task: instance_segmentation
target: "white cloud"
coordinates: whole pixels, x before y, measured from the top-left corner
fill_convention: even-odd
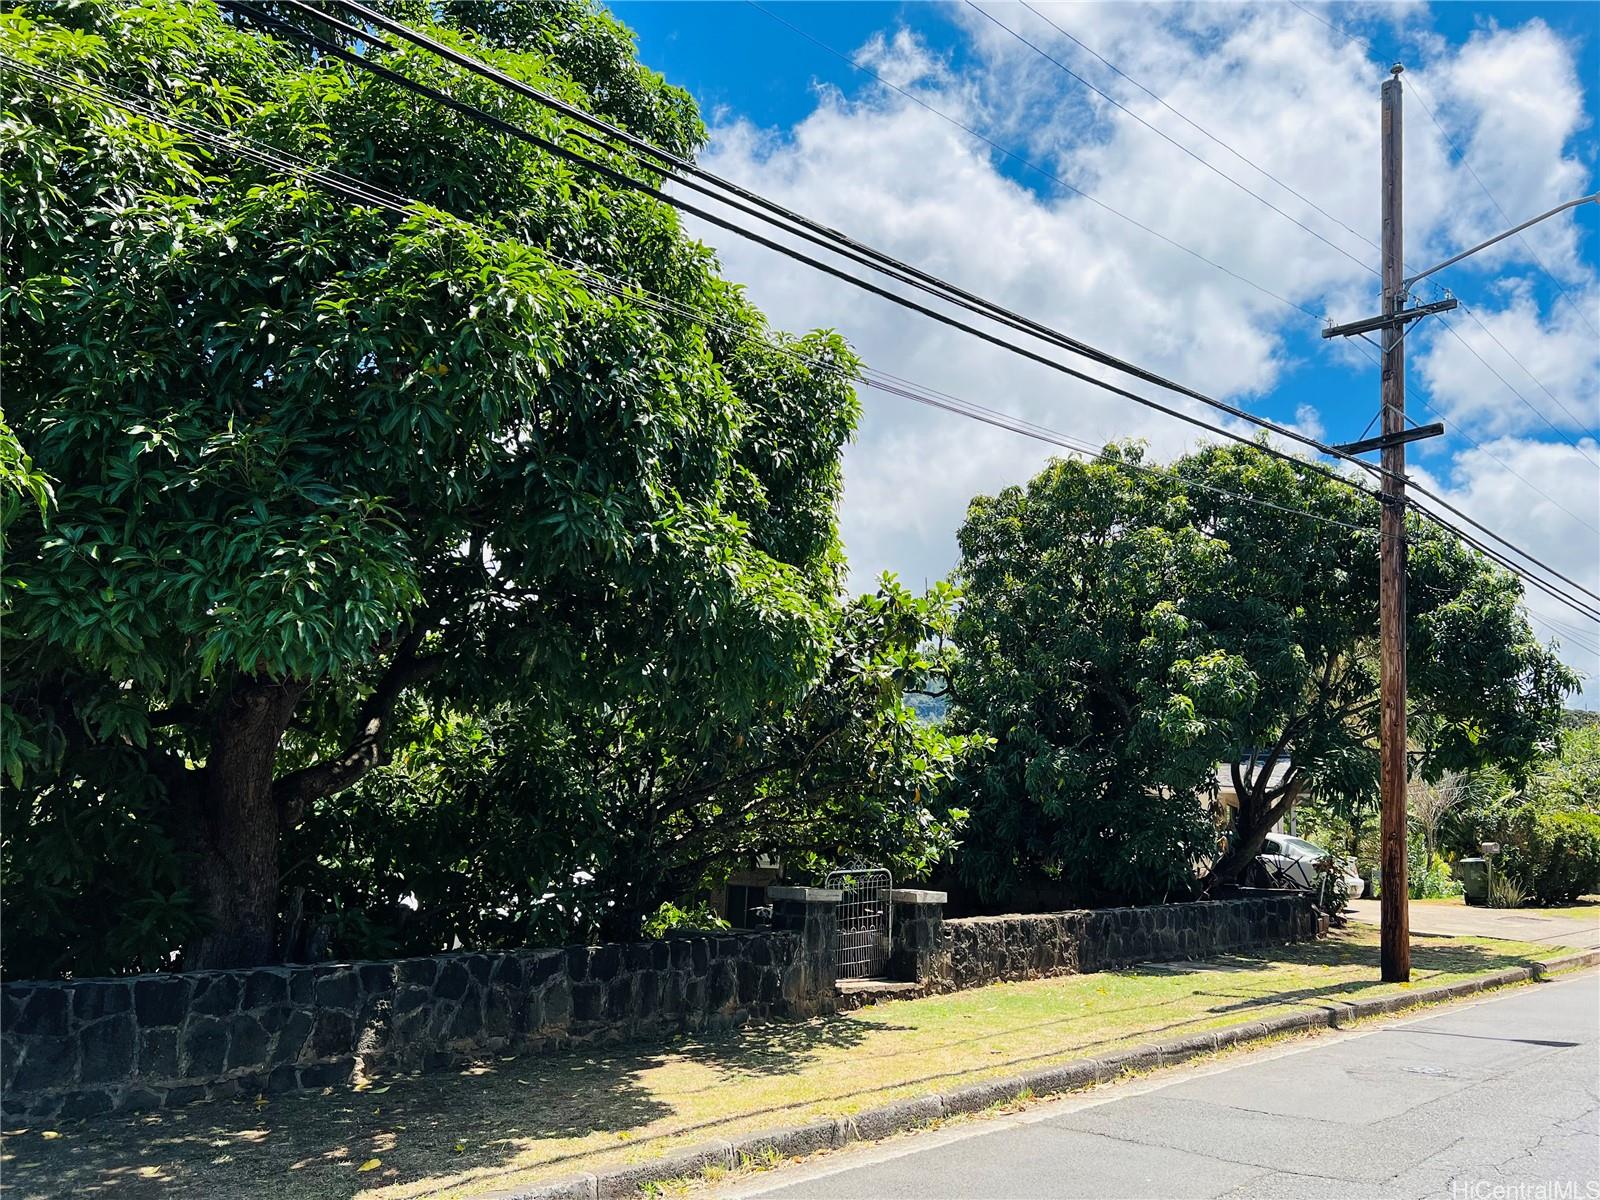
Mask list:
[[[1581,439],[1576,446],[1508,437],[1490,441],[1455,458],[1451,476],[1442,482],[1418,476],[1429,487],[1476,520],[1524,548],[1546,565],[1593,593],[1600,594],[1600,477],[1589,460],[1600,458],[1600,445],[1593,436]],[[1527,603],[1541,637],[1561,642],[1564,660],[1586,675],[1582,704],[1600,709],[1600,656],[1590,650],[1600,646],[1600,626],[1531,586],[1526,589]],[[1569,592],[1576,591],[1568,585],[1557,584]]]
[[[1498,210],[1474,180],[1457,170],[1449,176],[1459,188],[1449,229],[1457,245],[1468,245],[1588,191],[1589,168],[1565,150],[1575,134],[1590,124],[1571,48],[1542,21],[1535,19],[1513,29],[1491,26],[1474,34],[1455,56],[1445,58],[1430,82],[1437,82],[1438,118],[1446,125],[1500,205]],[[1572,282],[1590,277],[1577,254],[1576,225],[1567,219],[1545,223],[1485,254],[1474,266],[1479,272],[1531,261],[1529,243],[1546,266]]]
[[[1124,213],[1293,302],[1344,320],[1375,312],[1377,220],[1379,85],[1387,66],[1290,5],[1050,5],[1047,15],[1239,151],[1240,161],[1017,5],[989,10],[1195,153],[1186,155],[964,6],[948,10],[972,43],[964,57],[943,60],[903,29],[885,29],[856,51],[862,65]],[[1283,333],[1313,321],[1049,180],[1020,168],[933,113],[862,76],[854,89],[817,88],[815,108],[794,127],[770,132],[735,119],[719,125],[704,164],[852,235],[1078,337],[1232,401],[1251,404],[1276,386],[1289,363]],[[912,315],[710,228],[728,270],[781,325],[838,327],[874,366],[1092,441],[1138,435],[1166,458],[1195,443],[1196,430]],[[897,398],[868,393],[860,439],[847,453],[843,528],[857,587],[890,568],[914,584],[947,573],[955,558],[954,536],[971,495],[1027,479],[1053,449]],[[1568,142],[1588,121],[1570,47],[1540,22],[1484,30],[1454,49],[1425,29],[1425,8],[1393,12],[1394,36],[1421,48],[1418,69],[1441,118],[1518,217],[1582,179]],[[1529,292],[1513,286],[1474,306],[1482,320],[1581,419],[1567,420],[1531,380],[1518,377],[1518,388],[1577,432],[1594,428],[1600,366],[1584,327],[1565,305],[1542,312]],[[1407,112],[1408,260],[1430,262],[1502,225],[1421,111]],[[1462,347],[1430,330],[1419,339],[1418,376],[1454,427],[1478,439],[1550,431],[1495,400]],[[1562,525],[1529,525],[1538,497],[1493,492],[1492,473],[1464,454],[1449,477],[1468,499],[1537,539]],[[1592,307],[1599,292],[1569,216],[1541,234],[1540,253]],[[1307,430],[1358,428],[1371,412],[1368,392],[1342,410],[1299,406],[1294,423]],[[1347,258],[1237,190],[1195,157],[1222,170],[1349,253]],[[1598,474],[1580,460],[1563,467],[1563,488],[1593,494]],[[1354,231],[1347,231],[1251,165],[1256,162]],[[1595,570],[1596,546],[1578,540],[1565,550]],[[1509,112],[1486,79],[1517,90]],[[1500,262],[1527,266],[1526,249],[1513,244]],[[1481,292],[1482,274],[1449,273]],[[1354,350],[1328,344],[1329,362]],[[1538,454],[1537,443],[1520,441],[1517,454]],[[1556,469],[1528,460],[1528,473]]]
[[[1414,361],[1434,405],[1448,417],[1492,434],[1529,432],[1536,435],[1569,434],[1600,427],[1600,345],[1572,304],[1559,300],[1542,313],[1524,278],[1503,289],[1505,307],[1449,318],[1454,335],[1441,326],[1420,326],[1422,349]],[[1592,287],[1573,296],[1577,305],[1592,311],[1600,307],[1600,293]]]

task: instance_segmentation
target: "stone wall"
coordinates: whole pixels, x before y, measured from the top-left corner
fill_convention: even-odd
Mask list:
[[[1320,932],[1319,916],[1309,894],[1296,892],[1237,899],[1131,908],[1118,908],[942,920],[942,905],[927,900],[938,893],[896,893],[897,965],[903,977],[925,984],[928,991],[950,991],[1001,981],[1110,969],[1135,963],[1209,957],[1224,952],[1312,939]]]
[[[0,990],[0,1112],[7,1124],[344,1084],[356,1076],[434,1069],[492,1054],[530,1053],[602,1042],[726,1028],[754,1019],[802,1017],[834,1011],[839,891],[772,887],[773,930],[761,933],[674,936],[663,941],[493,953],[464,953],[383,962],[328,964],[70,981],[6,983]],[[889,969],[923,991],[942,991],[1150,961],[1200,957],[1316,936],[1318,919],[1309,897],[1294,894],[1207,903],[944,920],[942,893],[904,889],[893,892],[895,949]]]
[[[487,1054],[527,1053],[597,1042],[727,1027],[752,1019],[826,1012],[833,1004],[832,928],[800,902],[797,931],[713,936],[678,936],[650,943],[448,955],[383,962],[317,965],[59,982],[6,983],[0,993],[0,1088],[6,1122],[183,1104],[196,1099],[281,1092],[343,1084],[357,1074],[432,1069]]]

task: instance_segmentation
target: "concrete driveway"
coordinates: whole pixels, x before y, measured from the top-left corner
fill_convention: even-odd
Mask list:
[[[1483,936],[1587,949],[1600,948],[1600,908],[1592,919],[1544,916],[1536,910],[1469,907],[1462,903],[1412,902],[1409,907],[1411,933],[1451,936]],[[1375,925],[1380,923],[1378,900],[1356,900],[1351,902],[1352,919]]]
[[[1171,1200],[1477,1200],[1570,1197],[1585,1200],[1600,1193],[1600,1100],[1595,1090],[1600,1034],[1600,976],[1591,973],[1384,1025],[1043,1105],[1021,1113],[923,1133],[742,1181],[719,1195],[797,1200],[1107,1200],[1161,1197]]]

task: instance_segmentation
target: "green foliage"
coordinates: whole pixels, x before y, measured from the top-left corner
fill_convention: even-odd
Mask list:
[[[1102,463],[1055,462],[1027,485],[973,501],[960,537],[963,607],[953,720],[996,737],[997,751],[971,778],[973,825],[985,831],[963,851],[963,871],[992,897],[1042,875],[1081,899],[1153,899],[1191,885],[1196,865],[1214,851],[1204,811],[1215,765],[1263,747],[1280,772],[1240,758],[1241,832],[1214,870],[1223,878],[1251,861],[1262,837],[1301,795],[1315,797],[1348,824],[1377,784],[1377,509],[1369,500],[1306,466],[1239,445],[1205,448],[1176,460],[1170,472],[1143,470],[1138,447],[1113,445]],[[1496,763],[1519,779],[1549,740],[1574,677],[1534,636],[1519,608],[1519,585],[1449,534],[1417,520],[1410,526],[1410,700],[1425,721],[1416,766],[1425,779]]]
[[[29,504],[37,509],[41,519],[45,516],[53,496],[48,480],[35,468],[31,458],[24,449],[0,412],[0,545],[3,545],[4,532]]]
[[[130,748],[104,748],[80,761],[80,776],[47,792],[18,788],[8,781],[0,790],[0,824],[3,828],[5,967],[9,976],[46,979],[66,972],[82,977],[169,967],[173,951],[197,932],[194,899],[185,882],[185,867],[179,846],[159,820],[165,796],[138,754]],[[5,733],[8,755],[19,754],[10,728]]]
[[[1497,869],[1488,883],[1488,907],[1514,909],[1523,907],[1527,902],[1526,890],[1516,877]]]
[[[1215,650],[1194,618],[1187,581],[1212,578],[1220,546],[1186,525],[1176,481],[1119,469],[1118,458],[1140,459],[1137,449],[1112,449],[1110,463],[1055,462],[1026,486],[973,500],[959,538],[964,601],[955,636],[963,655],[954,668],[951,725],[983,732],[996,740],[996,749],[969,774],[967,802],[974,831],[959,856],[963,875],[988,898],[1004,897],[1042,877],[1082,902],[1156,900],[1191,886],[1195,865],[1216,841],[1204,804],[1214,765],[1231,752],[1232,718],[1251,691],[1240,659]]]
[[[731,928],[728,922],[704,902],[682,906],[669,901],[665,903],[643,922],[642,931],[644,937],[654,939],[665,937],[672,931],[727,930]]]
[[[944,795],[958,766],[983,748],[982,738],[953,735],[920,722],[903,697],[938,668],[937,638],[948,626],[955,594],[945,585],[920,598],[888,578],[878,592],[838,608],[829,626],[827,665],[799,696],[753,718],[713,710],[679,717],[671,707],[640,702],[582,714],[555,714],[536,698],[498,706],[481,718],[437,717],[418,707],[402,750],[348,792],[318,804],[294,839],[286,887],[305,887],[306,912],[364,911],[409,952],[447,947],[456,939],[474,946],[633,938],[661,907],[715,886],[755,854],[781,855],[790,876],[803,879],[840,860],[882,861],[908,877],[923,873],[950,847],[961,814],[950,814]],[[356,952],[336,939],[336,953]]]
[[[1600,812],[1600,718],[1592,714],[1582,714],[1589,719],[1570,720],[1562,731],[1553,752],[1544,756],[1528,777],[1522,793],[1532,802],[1546,806]]]
[[[1451,874],[1448,863],[1437,852],[1430,855],[1425,840],[1414,831],[1408,838],[1407,853],[1407,879],[1409,898],[1414,899],[1429,899],[1452,898],[1463,894],[1464,888]]]
[[[1441,825],[1441,844],[1458,856],[1477,855],[1483,841],[1499,842],[1507,849],[1503,860],[1496,861],[1496,873],[1515,877],[1531,903],[1555,904],[1600,888],[1600,878],[1594,874],[1597,850],[1592,836],[1600,818],[1600,723],[1587,720],[1568,720],[1553,747],[1530,767],[1521,786],[1502,773],[1491,772],[1469,802],[1452,810]]]
[[[1529,808],[1519,815],[1515,829],[1517,837],[1514,853],[1508,856],[1504,872],[1516,878],[1532,902],[1542,905],[1558,905],[1600,890],[1600,814],[1576,810],[1543,810]]]
[[[53,481],[50,517],[6,494],[5,680],[0,696],[8,776],[21,791],[5,834],[7,904],[55,823],[75,838],[76,793],[88,787],[110,824],[174,846],[139,867],[84,855],[71,870],[89,895],[99,870],[168,909],[188,897],[185,919],[164,925],[169,944],[203,917],[223,959],[270,954],[277,865],[272,828],[292,829],[313,803],[337,826],[340,790],[382,758],[400,697],[421,692],[427,712],[486,714],[507,703],[540,742],[587,753],[603,726],[648,746],[662,722],[675,740],[709,711],[708,736],[785,711],[826,669],[843,565],[835,522],[842,446],[856,422],[855,359],[836,335],[774,333],[667,208],[327,58],[316,60],[223,17],[209,0],[30,4],[0,15],[6,53],[97,86],[134,92],[167,114],[216,123],[422,202],[406,216],[356,206],[93,98],[9,72],[0,84],[5,410],[33,465],[0,439],[7,474]],[[409,5],[406,16],[536,85],[688,154],[705,134],[690,100],[635,62],[630,34],[587,4]],[[553,137],[552,113],[409,47],[384,56],[388,65]],[[43,924],[26,947],[8,923],[7,961],[120,962],[110,933]],[[713,319],[671,314],[592,286],[575,261]],[[94,765],[114,748],[137,759],[152,788],[137,798]],[[417,826],[456,821],[417,798]],[[353,832],[345,852],[358,876],[366,853]],[[505,717],[478,716],[486,737],[503,736]]]

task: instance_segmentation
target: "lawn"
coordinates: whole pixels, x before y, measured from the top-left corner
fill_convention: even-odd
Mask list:
[[[227,1102],[23,1131],[7,1137],[2,1160],[8,1188],[18,1197],[74,1196],[252,1198],[277,1193],[310,1198],[458,1196],[617,1163],[634,1162],[707,1139],[852,1112],[892,1099],[1014,1073],[1127,1045],[1220,1027],[1347,997],[1395,990],[1377,982],[1377,931],[1357,925],[1321,942],[1199,963],[1179,963],[989,987],[803,1022],[749,1027],[722,1038],[495,1062],[469,1071],[395,1080],[367,1091]],[[1419,937],[1413,942],[1413,986],[1482,974],[1557,953],[1551,946],[1486,939]]]

